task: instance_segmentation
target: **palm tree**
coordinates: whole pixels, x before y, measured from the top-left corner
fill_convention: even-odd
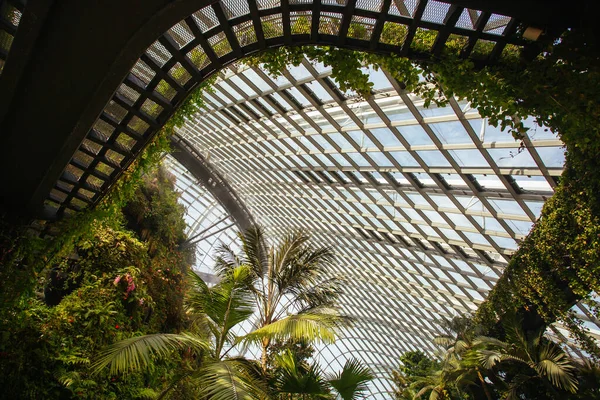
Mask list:
[[[207,396],[213,399],[261,399],[265,397],[267,390],[261,378],[259,364],[240,357],[228,357],[228,353],[237,342],[231,331],[239,324],[247,320],[254,312],[252,295],[247,286],[250,272],[246,266],[240,266],[221,273],[219,283],[211,288],[195,273],[190,273],[194,288],[187,298],[188,309],[193,319],[193,331],[181,334],[159,334],[147,335],[126,339],[106,348],[99,356],[92,367],[97,372],[109,366],[111,374],[122,374],[132,370],[148,367],[157,359],[171,356],[175,350],[184,350],[189,358],[194,358],[198,361],[194,368],[183,370],[165,392],[174,388],[184,379],[190,380],[198,389],[199,396]]]
[[[575,376],[575,368],[568,356],[558,345],[543,336],[547,327],[543,326],[532,332],[524,332],[521,320],[513,316],[505,317],[504,329],[506,333],[506,342],[491,337],[479,337],[474,341],[478,345],[484,345],[483,349],[478,350],[480,363],[487,369],[507,367],[510,362],[525,367],[527,373],[519,373],[512,378],[508,385],[507,399],[519,399],[519,394],[525,385],[532,380],[537,380],[543,383],[551,394],[558,399],[559,395],[556,389],[563,389],[574,394],[577,389],[577,380]]]
[[[355,400],[364,398],[368,382],[374,379],[374,376],[368,367],[364,366],[361,362],[355,359],[349,359],[339,373],[329,374],[323,377],[320,368],[315,364],[309,365],[305,362],[299,362],[291,351],[287,350],[275,356],[275,364],[278,370],[276,386],[280,398],[285,399],[291,398],[306,399],[333,399],[332,391],[343,400]]]
[[[328,382],[343,400],[352,400],[362,398],[364,398],[367,388],[367,383],[375,378],[370,369],[355,359],[349,359],[345,364],[342,370],[337,374],[332,374],[327,377]]]
[[[181,334],[162,334],[148,335],[127,339],[110,346],[101,353],[93,366],[95,372],[110,366],[111,373],[117,374],[150,366],[154,359],[167,356],[177,349],[183,349],[201,361],[197,368],[180,374],[179,380],[189,379],[197,383],[201,394],[216,399],[261,399],[267,396],[265,386],[267,351],[272,340],[296,340],[334,342],[338,328],[348,322],[333,307],[339,293],[337,279],[322,279],[323,269],[333,261],[333,253],[327,248],[313,249],[308,243],[308,235],[298,232],[286,236],[280,246],[273,248],[265,256],[262,229],[255,228],[241,235],[243,253],[239,256],[223,245],[218,253],[216,271],[220,281],[211,288],[195,273],[190,273],[194,289],[187,297],[188,312],[193,320],[193,332]],[[228,354],[240,343],[260,343],[263,351],[260,364],[240,357],[231,358]],[[236,337],[233,333],[238,325],[247,320],[258,312],[257,329],[242,337]],[[289,314],[290,309],[298,310],[295,314]]]
[[[223,272],[241,265],[247,266],[251,274],[251,280],[248,287],[253,293],[258,309],[258,315],[254,331],[243,337],[240,341],[259,344],[262,352],[261,361],[263,373],[267,372],[268,347],[272,341],[289,339],[330,342],[335,341],[336,329],[347,323],[348,319],[339,315],[335,305],[340,292],[340,280],[336,278],[324,279],[327,269],[333,264],[335,257],[331,249],[327,247],[315,247],[309,243],[310,236],[302,231],[296,231],[284,236],[279,244],[266,250],[264,244],[266,240],[262,228],[254,227],[238,235],[242,245],[242,254],[236,254],[227,246],[223,245],[218,251],[217,268]]]
[[[443,358],[443,369],[454,369],[453,373],[456,378],[455,382],[457,389],[464,388],[478,381],[487,399],[492,400],[492,395],[484,376],[486,372],[480,364],[477,355],[481,344],[474,342],[474,335],[477,328],[474,324],[470,316],[458,316],[444,322],[443,326],[451,333],[446,335],[441,335],[434,338],[434,343],[444,348],[445,352]]]

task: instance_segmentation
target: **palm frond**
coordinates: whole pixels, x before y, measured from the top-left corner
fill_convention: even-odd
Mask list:
[[[243,264],[244,262],[231,248],[231,247],[223,243],[221,243],[217,248],[215,252],[215,264],[213,268],[218,276],[224,276],[231,270]]]
[[[534,366],[539,375],[547,377],[555,387],[562,388],[571,392],[575,393],[577,389],[577,380],[574,374],[575,369],[568,357],[560,348],[552,344],[545,344],[540,350],[540,361]]]
[[[294,254],[288,254],[288,259],[283,261],[277,261],[276,268],[275,282],[281,292],[288,294],[296,294],[323,283],[321,278],[327,266],[331,264],[334,259],[334,254],[331,249],[327,247],[315,248],[307,243],[303,242],[298,248],[294,249]],[[337,289],[339,292],[339,284]],[[332,279],[331,283],[335,282]]]
[[[229,335],[230,330],[238,324],[247,320],[254,313],[254,298],[250,289],[248,280],[251,275],[250,269],[244,265],[240,265],[224,272],[222,279],[218,284],[210,288],[199,278],[192,277],[194,289],[188,296],[186,303],[192,314],[203,314],[207,319],[207,325],[211,330],[217,344],[216,350],[220,351]]]
[[[341,293],[340,281],[337,277],[328,279],[316,281],[314,285],[298,292],[293,300],[294,305],[300,310],[305,311],[320,307],[334,307]]]
[[[441,335],[436,337],[433,339],[434,344],[436,344],[447,349],[451,347],[454,343],[455,339],[449,336],[445,335]]]
[[[242,244],[242,252],[245,258],[244,262],[249,266],[255,279],[259,279],[266,273],[267,263],[267,253],[266,255],[264,232],[260,226],[254,226],[242,233],[237,234]]]
[[[337,374],[328,376],[327,379],[330,385],[336,390],[343,400],[352,400],[362,398],[363,399],[368,388],[368,382],[374,379],[374,375],[370,369],[359,361],[355,359],[350,359],[345,364],[341,372]]]
[[[437,394],[436,387],[432,385],[428,385],[423,387],[414,395],[414,399],[418,399],[426,393],[431,390],[432,391],[430,397],[431,400],[432,398],[431,396],[435,393],[436,398],[437,398]]]
[[[506,338],[507,342],[518,346],[523,349],[527,349],[531,346],[524,331],[522,327],[522,318],[518,316],[513,313],[509,313],[503,317],[503,326],[506,334]]]
[[[511,346],[507,343],[493,337],[485,336],[477,336],[472,343],[473,347],[477,347],[481,346],[489,348],[497,348],[506,349]]]
[[[276,383],[278,392],[289,394],[300,394],[311,395],[311,397],[320,397],[329,394],[327,382],[322,377],[319,368],[315,365],[307,365],[298,363],[293,353],[288,348],[286,351],[276,355],[274,360],[280,372],[277,377]]]
[[[232,360],[225,360],[209,363],[197,370],[194,376],[194,380],[200,389],[200,393],[201,397],[206,397],[212,400],[259,400],[267,398],[267,391],[262,381],[256,376],[254,368],[249,364],[241,360],[234,359]]]
[[[265,338],[284,341],[289,339],[313,341],[327,343],[334,343],[338,329],[347,324],[346,319],[338,314],[335,310],[330,310],[322,309],[322,310],[307,312],[288,316],[277,321],[259,328],[238,339],[238,341],[249,342],[260,342]]]
[[[492,350],[484,350],[486,349],[478,351],[478,357],[481,364],[485,369],[491,369],[497,364],[502,361],[502,353]]]
[[[155,359],[163,358],[171,354],[173,351],[186,348],[191,348],[199,351],[208,349],[209,345],[205,340],[189,334],[153,334],[135,337],[120,341],[109,346],[100,352],[97,358],[92,365],[92,370],[94,374],[98,373],[106,367],[110,367],[110,374],[120,374],[149,367]]]

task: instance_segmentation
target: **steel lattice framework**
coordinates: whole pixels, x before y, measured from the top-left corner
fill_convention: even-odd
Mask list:
[[[214,94],[205,94],[206,105],[178,133],[218,171],[247,206],[255,221],[267,227],[274,237],[292,228],[308,228],[317,243],[332,245],[338,256],[338,268],[330,273],[347,279],[342,300],[343,310],[358,320],[356,326],[344,334],[344,339],[320,351],[321,362],[337,370],[351,354],[362,358],[381,376],[373,393],[390,390],[385,379],[402,352],[413,350],[435,351],[431,338],[440,333],[442,320],[474,311],[502,273],[506,261],[537,218],[544,201],[551,196],[564,161],[562,144],[554,135],[526,121],[531,128],[528,138],[520,145],[507,133],[488,125],[467,103],[453,100],[446,108],[423,108],[423,100],[402,90],[399,84],[383,71],[367,70],[375,87],[374,96],[362,100],[352,93],[342,93],[330,75],[330,69],[304,61],[301,66],[290,68],[282,77],[272,78],[260,69],[233,65],[222,72]]]
[[[430,338],[440,331],[439,323],[446,318],[474,310],[497,281],[508,258],[538,216],[544,201],[552,194],[563,165],[561,142],[537,126],[521,144],[514,143],[509,135],[487,125],[467,103],[452,101],[449,107],[425,109],[422,102],[386,74],[371,71],[376,90],[368,99],[357,99],[353,93],[342,93],[326,68],[306,62],[274,80],[260,70],[237,66],[236,61],[265,49],[293,45],[327,45],[430,60],[440,55],[447,41],[461,36],[467,40],[461,55],[481,66],[495,63],[509,45],[522,48],[524,59],[535,57],[543,46],[522,36],[541,14],[547,43],[580,18],[592,22],[594,13],[581,13],[582,0],[575,7],[531,1],[505,7],[505,1],[481,2],[481,10],[473,8],[474,1],[444,0],[223,0],[212,3],[180,1],[157,8],[152,21],[164,22],[155,31],[140,23],[149,17],[140,14],[138,32],[123,31],[113,37],[125,40],[136,37],[126,58],[116,48],[106,50],[107,64],[114,53],[127,61],[94,71],[107,74],[101,89],[85,87],[81,92],[95,95],[81,115],[73,124],[38,137],[59,137],[54,161],[42,153],[47,140],[37,147],[47,171],[30,169],[19,199],[36,212],[46,196],[43,218],[61,218],[97,203],[198,84],[216,73],[221,75],[215,94],[206,96],[208,106],[181,130],[173,142],[181,152],[168,161],[188,210],[189,240],[200,244],[199,263],[210,264],[210,253],[217,242],[233,240],[235,230],[255,221],[268,227],[274,237],[293,227],[309,228],[318,242],[335,246],[340,267],[330,273],[348,278],[342,302],[346,312],[357,317],[357,324],[334,346],[322,349],[320,356],[326,368],[339,369],[348,355],[359,356],[383,378],[373,383],[372,397],[388,397],[387,373],[402,352],[415,349],[434,351]],[[1,76],[0,117],[10,130],[4,156],[20,145],[21,119],[5,117],[26,103],[38,70],[36,51],[54,48],[45,28],[59,32],[61,18],[68,22],[82,10],[75,7],[53,7],[52,1],[0,0],[0,70]],[[415,35],[423,30],[435,33],[435,41],[427,50],[415,46]],[[113,17],[81,15],[87,32]],[[128,4],[120,8],[114,4],[105,7],[135,18],[138,10]],[[600,325],[586,308],[577,304],[587,325]],[[399,37],[383,35],[390,27],[406,32]],[[505,16],[487,11],[484,3],[494,3],[487,10],[510,9]],[[123,74],[153,40],[123,80]],[[556,335],[566,341],[560,327],[553,327]],[[548,15],[559,9],[565,12],[558,17]],[[69,102],[70,93],[56,91]],[[88,73],[84,61],[76,66]]]
[[[309,44],[330,45],[388,54],[392,53],[416,59],[439,55],[449,37],[465,37],[468,43],[463,50],[462,57],[471,58],[480,65],[496,62],[507,45],[527,47],[529,56],[537,54],[538,44],[522,38],[523,25],[515,18],[466,8],[434,0],[338,0],[310,1],[300,0],[268,1],[226,0],[203,8],[173,26],[147,49],[124,80],[66,167],[46,200],[45,217],[58,218],[95,204],[164,124],[187,95],[198,83],[235,61],[261,50],[280,46]],[[436,33],[436,39],[431,48],[425,51],[414,49],[413,42],[416,31],[430,30]],[[405,27],[406,36],[391,40],[381,35],[387,25]]]

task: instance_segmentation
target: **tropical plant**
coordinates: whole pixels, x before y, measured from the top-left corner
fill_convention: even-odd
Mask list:
[[[450,358],[441,363],[440,368],[425,376],[417,376],[409,387],[416,392],[413,398],[417,399],[421,398],[425,395],[429,393],[428,400],[439,400],[462,399],[467,397],[463,396],[459,388],[472,382],[465,382],[465,378],[461,374],[459,361],[454,358]]]
[[[254,324],[256,329],[243,337],[240,341],[259,344],[262,350],[261,361],[263,373],[267,372],[269,346],[273,340],[300,339],[329,343],[334,342],[337,328],[349,321],[340,315],[335,307],[340,291],[340,280],[336,278],[324,279],[325,271],[334,262],[334,255],[331,249],[326,247],[316,248],[309,243],[310,236],[301,230],[285,235],[277,247],[272,247],[267,251],[264,246],[266,239],[261,228],[255,226],[239,236],[242,247],[242,253],[238,255],[229,247],[224,245],[218,250],[217,269],[221,271],[228,271],[240,265],[246,265],[250,272],[249,289],[252,293],[258,308],[258,317]]]
[[[442,367],[447,373],[451,372],[456,378],[454,383],[458,390],[473,390],[476,386],[473,382],[477,381],[477,387],[480,386],[487,400],[493,399],[490,387],[486,381],[487,370],[480,365],[478,355],[482,344],[473,340],[477,329],[470,316],[457,316],[449,320],[445,321],[442,325],[450,334],[440,335],[434,338],[434,343],[444,348]]]
[[[218,399],[241,398],[262,398],[267,396],[266,382],[268,345],[273,341],[297,340],[333,342],[337,329],[345,321],[333,307],[337,292],[336,280],[319,279],[323,266],[332,261],[331,251],[327,249],[313,249],[307,244],[308,236],[302,233],[290,234],[278,248],[270,250],[265,263],[262,230],[255,228],[240,236],[244,253],[240,256],[234,254],[229,247],[222,246],[218,253],[216,268],[218,283],[210,287],[195,273],[190,273],[192,288],[186,300],[192,331],[176,335],[149,335],[131,338],[108,347],[98,357],[94,365],[97,373],[107,367],[114,373],[124,373],[151,365],[154,360],[166,357],[175,350],[184,351],[194,360],[180,376],[197,386],[200,395]],[[260,343],[264,352],[260,365],[255,361],[228,355],[240,344],[247,344]],[[236,328],[256,314],[260,314],[255,330],[241,337],[235,337]],[[341,382],[347,382],[353,375],[349,370]],[[358,380],[355,388],[358,393],[364,389]],[[291,315],[287,307],[295,307],[299,312]],[[175,388],[178,382],[173,382],[169,389]]]
[[[266,396],[265,386],[260,379],[260,369],[257,364],[240,357],[227,357],[228,353],[237,343],[232,331],[237,325],[247,320],[253,313],[253,299],[248,288],[249,270],[244,266],[239,266],[229,270],[221,270],[219,283],[210,287],[194,272],[189,273],[193,287],[187,299],[187,309],[192,321],[192,331],[179,334],[156,334],[130,338],[103,349],[93,366],[97,374],[109,366],[111,373],[121,374],[151,366],[157,359],[170,357],[176,352],[185,353],[191,361],[171,384],[165,393],[176,388],[180,381],[186,380],[197,388],[198,395],[218,399],[258,399]]]
[[[525,332],[522,326],[522,322],[519,318],[512,316],[507,316],[504,323],[504,328],[506,336],[506,342],[496,338],[481,336],[475,339],[475,343],[485,347],[478,351],[481,364],[484,368],[491,369],[495,367],[501,369],[508,364],[515,364],[525,368],[509,377],[506,399],[519,399],[524,387],[537,380],[543,384],[552,397],[560,398],[559,389],[572,393],[576,392],[578,384],[575,367],[566,353],[556,344],[544,336],[545,325],[533,331]]]
[[[349,359],[345,364],[342,370],[336,374],[332,374],[327,377],[328,382],[343,400],[352,400],[364,397],[366,393],[368,381],[369,382],[374,379],[374,375],[369,368],[365,366],[359,361],[355,359]]]
[[[395,386],[394,394],[397,400],[412,400],[418,392],[412,384],[417,381],[428,376],[440,368],[439,362],[430,358],[421,351],[411,351],[403,354],[400,358],[401,365],[396,369],[392,371],[392,380]]]
[[[345,400],[352,400],[364,398],[368,384],[374,377],[370,369],[355,359],[348,359],[341,372],[324,375],[318,365],[300,361],[295,356],[291,350],[287,349],[274,357],[274,363],[278,370],[276,381],[276,388],[279,398],[286,399],[290,398],[307,399],[330,399],[336,397]]]

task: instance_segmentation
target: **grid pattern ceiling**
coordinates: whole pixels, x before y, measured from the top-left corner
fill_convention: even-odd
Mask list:
[[[115,92],[62,173],[45,202],[45,215],[49,218],[60,218],[97,203],[120,175],[140,153],[196,85],[224,67],[253,53],[269,48],[290,45],[317,44],[368,50],[384,54],[392,53],[416,59],[440,55],[448,39],[462,39],[465,43],[460,57],[470,58],[479,65],[495,63],[507,48],[527,48],[526,55],[535,56],[539,50],[538,43],[525,40],[521,35],[526,26],[514,18],[433,0],[331,0],[314,2],[310,0],[222,0],[201,9],[176,24],[149,46]],[[415,33],[429,31],[436,40],[426,45],[415,43]]]
[[[357,325],[339,342],[322,350],[321,358],[334,369],[352,354],[364,360],[380,374],[373,393],[390,389],[384,378],[402,352],[412,350],[435,351],[430,339],[440,332],[439,322],[456,315],[474,311],[500,276],[508,258],[539,215],[543,202],[551,196],[564,161],[562,143],[552,134],[528,121],[529,137],[519,144],[507,133],[488,125],[467,103],[453,100],[448,107],[424,109],[422,100],[406,91],[383,71],[368,70],[376,91],[369,99],[359,99],[353,92],[342,93],[324,65],[313,65],[305,60],[300,66],[290,68],[282,77],[272,78],[260,69],[233,66],[223,71],[213,94],[205,94],[206,106],[178,132],[217,169],[246,204],[255,220],[275,236],[295,227],[308,228],[317,243],[332,245],[338,257],[338,268],[330,272],[347,280],[341,300],[344,312],[357,318]]]
[[[235,222],[228,211],[221,206],[216,198],[189,172],[171,156],[167,156],[164,165],[176,178],[175,185],[176,192],[180,192],[179,203],[185,206],[186,212],[184,218],[187,225],[186,234],[188,238],[186,245],[195,245],[195,255],[194,270],[209,274],[213,273],[212,267],[215,261],[214,256],[217,247],[222,243],[236,248],[237,240]]]

